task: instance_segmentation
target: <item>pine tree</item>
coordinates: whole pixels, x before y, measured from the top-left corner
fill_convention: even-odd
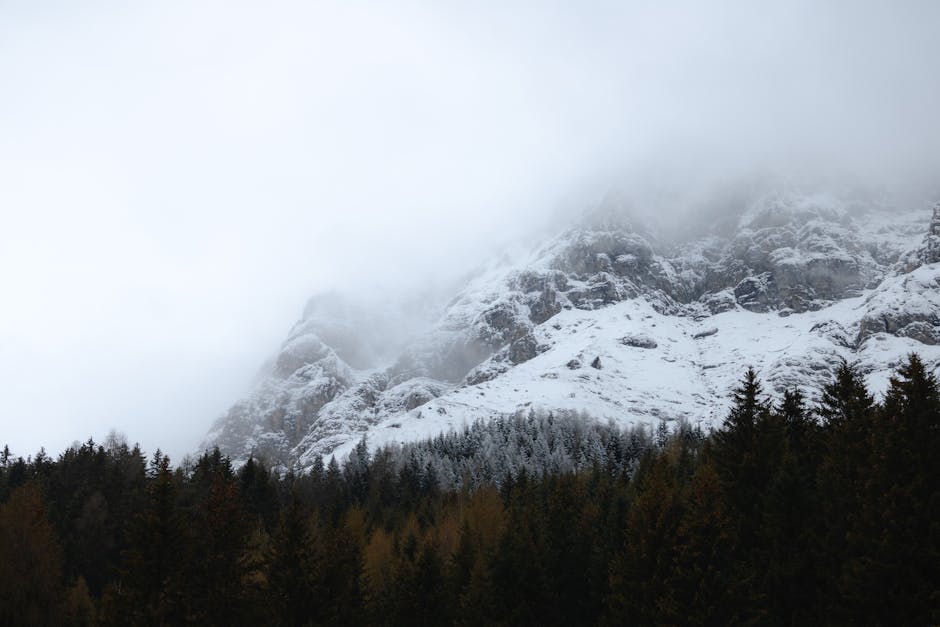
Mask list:
[[[256,520],[258,525],[268,532],[272,531],[277,521],[277,513],[278,507],[277,492],[272,482],[271,476],[264,464],[250,457],[244,465],[238,470],[238,484],[245,503],[245,508]]]
[[[185,527],[177,507],[178,490],[168,457],[157,450],[149,466],[146,504],[129,526],[127,547],[123,554],[120,586],[122,622],[138,623],[148,621],[163,623],[173,623],[185,620],[186,611],[183,602],[185,583],[181,578],[185,561]]]
[[[63,622],[67,625],[77,627],[91,627],[97,624],[97,609],[86,582],[83,577],[79,577],[65,592],[63,599]]]
[[[767,453],[766,442],[762,441],[763,431],[770,419],[769,403],[762,398],[762,388],[754,370],[750,367],[739,387],[733,392],[733,405],[720,430],[715,433],[713,452],[716,469],[731,510],[738,515],[740,520],[739,531],[747,544],[753,545],[758,519],[756,510],[767,482],[766,472],[768,460],[761,455]]]
[[[769,473],[761,504],[761,521],[757,553],[752,558],[757,572],[762,572],[762,593],[769,613],[763,621],[796,624],[818,622],[816,590],[819,586],[816,549],[819,540],[815,532],[818,503],[815,479],[817,468],[818,435],[816,422],[805,406],[802,393],[798,390],[787,390],[778,409],[772,412],[764,428],[765,447],[762,454]]]
[[[548,557],[545,541],[545,510],[536,504],[532,482],[523,468],[511,489],[507,508],[510,518],[493,556],[492,571],[492,588],[495,593],[494,605],[500,620],[515,624],[545,624],[550,621],[549,582],[550,571],[545,567]]]
[[[290,626],[299,626],[307,624],[309,618],[317,614],[318,607],[322,602],[323,591],[314,588],[312,568],[312,537],[307,514],[299,500],[293,497],[281,513],[280,520],[272,539],[269,574],[270,589],[274,604],[274,612],[278,624]]]
[[[856,366],[843,361],[835,373],[834,381],[824,388],[818,412],[823,419],[822,436],[823,455],[818,468],[817,483],[819,490],[819,515],[823,532],[819,539],[819,567],[824,588],[819,596],[827,602],[826,613],[838,615],[847,620],[850,602],[845,584],[840,583],[846,565],[853,555],[850,539],[858,527],[865,481],[872,459],[871,438],[875,408],[874,403]]]
[[[858,523],[850,540],[853,553],[846,567],[842,583],[855,608],[878,621],[896,621],[906,624],[928,624],[940,620],[940,595],[937,587],[940,577],[940,492],[938,485],[938,453],[940,449],[940,392],[936,378],[916,355],[912,355],[890,380],[882,411],[876,412],[873,430],[873,460],[866,477]]]
[[[442,560],[434,543],[426,540],[419,542],[413,535],[406,542],[408,547],[400,560],[396,575],[393,623],[403,625],[409,624],[422,625],[446,625],[452,622],[450,599],[447,598],[447,591]]]
[[[816,624],[822,619],[818,616],[817,593],[820,586],[816,549],[819,540],[815,532],[817,503],[813,469],[802,465],[796,453],[787,450],[777,464],[761,504],[760,551],[756,571],[762,573],[762,591],[768,613],[761,620],[766,623],[793,624]]]
[[[729,512],[717,473],[712,463],[704,463],[698,467],[683,496],[686,505],[675,537],[676,549],[672,571],[667,585],[669,614],[662,617],[663,621],[695,625],[731,624],[735,618],[739,623],[751,608],[746,605],[746,577],[739,572],[744,566],[735,560],[735,537],[734,522]]]
[[[58,538],[48,516],[46,507],[39,488],[30,482],[14,490],[7,501],[0,506],[0,609],[0,619],[12,625],[52,625],[60,621],[60,601],[63,591],[61,580],[61,555]]]
[[[799,459],[809,456],[814,458],[817,451],[812,448],[818,426],[815,417],[807,408],[804,394],[798,389],[788,389],[784,391],[782,400],[777,412],[785,426],[788,451]]]
[[[395,594],[395,574],[397,563],[393,536],[380,527],[372,532],[363,550],[363,562],[362,585],[365,615],[370,623],[377,624],[387,621],[392,614]]]
[[[361,544],[363,540],[360,534],[361,526],[359,522],[351,524],[351,518],[361,518],[361,512],[355,508],[348,511],[346,517],[333,524],[323,520],[315,530],[311,570],[315,590],[322,590],[320,613],[315,620],[317,624],[340,625],[360,624],[362,620],[362,610],[363,604],[361,586],[362,563]]]
[[[618,555],[613,556],[610,568],[608,610],[604,620],[609,624],[655,624],[674,612],[670,581],[674,576],[673,568],[676,558],[675,540],[682,516],[682,505],[674,467],[666,453],[651,453],[645,457],[634,481],[635,497],[628,512],[624,545]]]
[[[212,480],[208,495],[198,506],[191,524],[194,535],[194,558],[191,563],[191,570],[187,577],[191,582],[186,591],[188,596],[193,600],[191,612],[197,622],[204,624],[230,625],[239,622],[249,609],[246,605],[247,596],[244,585],[248,572],[245,550],[251,528],[250,521],[243,508],[239,492],[233,478],[219,472]]]

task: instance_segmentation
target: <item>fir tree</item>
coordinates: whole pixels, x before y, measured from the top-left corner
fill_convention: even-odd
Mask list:
[[[753,369],[748,369],[740,385],[733,393],[733,405],[720,430],[715,433],[713,452],[716,469],[731,510],[739,516],[739,531],[744,537],[746,542],[752,546],[758,522],[756,510],[767,482],[766,471],[768,460],[764,456],[767,452],[767,443],[762,436],[770,419],[770,410],[768,402],[762,398],[762,388]]]
[[[927,624],[940,620],[940,595],[936,584],[940,581],[940,517],[940,490],[938,486],[938,454],[940,450],[940,391],[935,377],[915,354],[911,356],[890,380],[882,411],[876,412],[872,438],[873,458],[865,483],[859,519],[850,540],[854,553],[847,564],[842,582],[847,595],[860,609],[877,621],[897,621],[907,624]]]
[[[269,574],[269,582],[275,614],[278,618],[279,624],[297,626],[306,624],[309,617],[316,614],[317,605],[322,603],[322,590],[313,589],[311,538],[307,514],[299,501],[294,497],[282,512],[278,525],[272,539]]]
[[[35,484],[27,483],[14,490],[5,503],[0,506],[0,609],[0,620],[11,625],[51,625],[61,621],[61,555],[58,538],[48,516],[46,506],[39,488]]]
[[[858,525],[866,476],[872,460],[871,441],[874,411],[874,403],[856,366],[843,361],[835,373],[834,381],[824,388],[818,412],[823,419],[822,438],[823,455],[818,470],[818,478],[821,527],[823,531],[819,539],[820,568],[825,587],[822,595],[841,606],[840,611],[850,611],[844,606],[849,603],[845,585],[840,582],[846,565],[853,554],[850,539]]]

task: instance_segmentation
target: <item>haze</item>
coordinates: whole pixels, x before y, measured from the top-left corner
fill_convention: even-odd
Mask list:
[[[894,185],[930,181],[939,165],[940,4],[933,2],[790,2],[567,3],[167,2],[155,3],[3,2],[0,10],[0,440],[24,456],[44,445],[50,453],[115,427],[150,452],[160,446],[176,458],[194,449],[210,425],[248,386],[313,294],[332,289],[390,296],[450,281],[507,244],[598,198],[611,186],[650,180],[692,190],[761,170],[808,173]]]

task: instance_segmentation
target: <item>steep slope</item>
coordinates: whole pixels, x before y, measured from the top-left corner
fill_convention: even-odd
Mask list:
[[[394,343],[373,322],[388,315],[340,306],[325,307],[321,299],[313,300],[254,390],[217,422],[205,442],[240,460],[252,453],[286,466],[306,466],[318,455],[343,454],[366,432],[372,444],[429,436],[475,419],[537,408],[583,410],[596,418],[628,423],[682,419],[710,425],[722,419],[729,393],[745,364],[756,367],[772,392],[798,386],[813,395],[841,358],[859,362],[874,389],[883,389],[889,372],[908,352],[916,350],[933,366],[940,362],[940,254],[940,215],[928,226],[929,213],[922,207],[905,210],[878,202],[851,200],[831,194],[766,193],[744,209],[734,230],[667,245],[649,226],[607,206],[589,213],[579,224],[512,262],[498,260],[479,273],[446,305],[429,329]]]

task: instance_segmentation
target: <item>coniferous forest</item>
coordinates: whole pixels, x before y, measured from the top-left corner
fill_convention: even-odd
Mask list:
[[[424,442],[373,450],[363,441],[344,463],[320,461],[304,474],[273,472],[254,458],[237,468],[216,450],[175,466],[159,451],[149,457],[119,436],[75,446],[54,459],[42,453],[23,459],[4,450],[0,462],[0,621],[15,625],[504,625],[940,624],[940,393],[936,379],[914,355],[897,369],[882,400],[875,401],[855,367],[844,364],[816,404],[792,390],[771,404],[752,370],[744,375],[723,425],[709,434],[688,426],[625,430],[569,415],[532,415],[496,419]]]

